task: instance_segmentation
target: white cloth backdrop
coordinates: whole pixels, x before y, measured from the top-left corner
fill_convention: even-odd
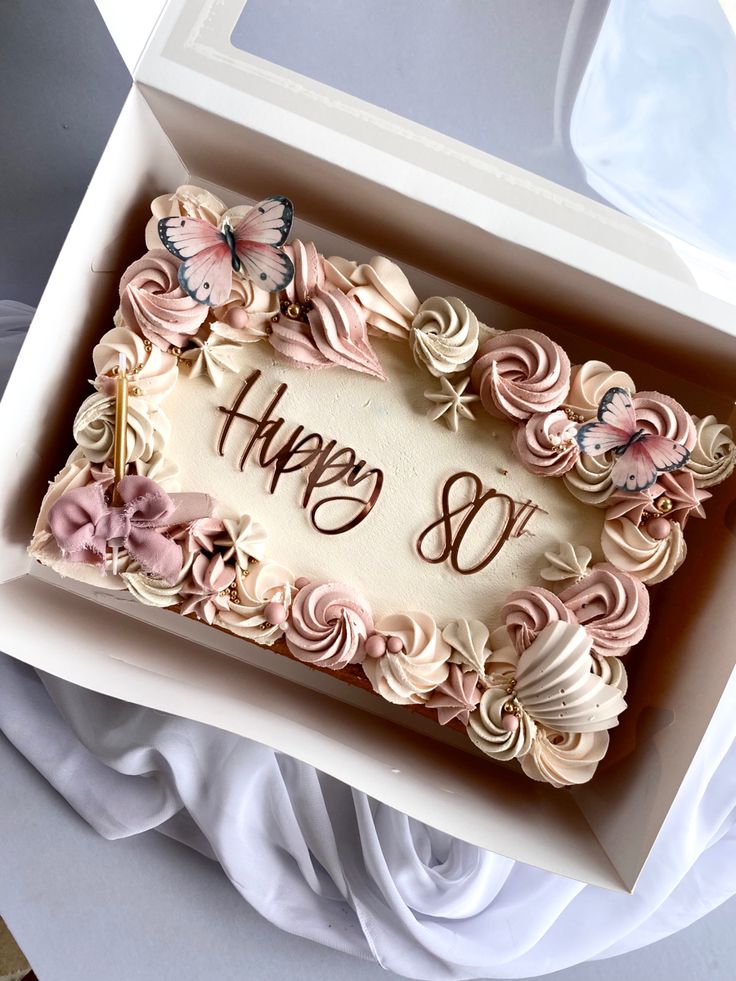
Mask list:
[[[349,953],[369,958],[398,973],[421,979],[512,978],[548,973],[592,958],[610,956],[648,944],[682,928],[736,893],[736,719],[725,702],[716,717],[633,897],[588,887],[494,855],[440,833],[299,762],[252,741],[204,725],[111,699],[36,672],[0,653],[0,729],[84,819],[106,838],[115,839],[156,828],[218,861],[243,898],[279,927]],[[21,304],[2,303],[0,307],[0,390],[16,354],[33,310]]]

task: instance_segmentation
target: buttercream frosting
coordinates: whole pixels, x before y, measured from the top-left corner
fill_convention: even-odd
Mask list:
[[[125,371],[129,374],[130,390],[138,390],[137,394],[160,402],[173,390],[178,378],[177,360],[173,355],[150,344],[146,345],[142,337],[125,326],[117,326],[104,334],[93,350],[93,362],[96,374],[93,386],[106,395],[115,395],[115,378],[111,371],[119,369],[121,356]]]
[[[582,452],[576,459],[573,466],[563,477],[566,486],[572,495],[582,503],[599,507],[605,507],[613,491],[613,485],[611,475],[615,461],[612,453],[594,457]]]
[[[639,392],[632,398],[638,425],[647,432],[669,438],[684,445],[686,449],[692,450],[696,441],[696,431],[691,417],[679,403],[669,396],[656,392]]]
[[[506,688],[494,685],[484,692],[477,709],[470,715],[466,732],[470,739],[483,753],[497,760],[508,761],[525,755],[531,750],[536,734],[536,723],[524,710],[519,713],[519,724],[515,730],[510,731],[504,726],[505,708],[509,701],[509,695]]]
[[[606,753],[609,743],[608,731],[578,733],[556,732],[538,724],[535,738],[529,752],[519,760],[524,774],[535,780],[548,783],[557,788],[584,783],[591,779],[600,761]]]
[[[478,685],[478,676],[476,672],[464,671],[458,664],[450,664],[448,677],[432,693],[426,703],[428,707],[436,710],[440,724],[445,725],[456,719],[467,726],[470,714],[479,703],[481,696],[481,691]]]
[[[133,331],[138,331],[153,344],[167,351],[171,346],[182,347],[189,338],[194,336],[206,318],[209,308],[193,299],[179,286],[178,277],[179,262],[164,249],[158,248],[151,251],[128,267],[120,282],[120,311],[125,325]]]
[[[712,496],[708,491],[697,486],[695,476],[691,471],[684,470],[677,472],[667,472],[659,474],[655,487],[655,494],[654,509],[658,512],[660,502],[664,501],[667,506],[665,513],[668,520],[678,522],[683,529],[690,517],[706,518],[703,503]]]
[[[560,543],[556,550],[546,550],[543,554],[549,565],[545,566],[540,572],[541,577],[547,581],[554,582],[561,582],[572,579],[576,580],[585,575],[592,558],[592,551],[584,545],[575,545],[571,543]]]
[[[552,411],[561,405],[569,392],[570,362],[564,350],[547,336],[537,331],[523,329],[500,334],[481,344],[471,372],[472,382],[486,410],[493,415],[523,422],[535,413]]]
[[[323,290],[318,287],[313,292],[306,322],[281,315],[273,325],[269,338],[272,346],[288,361],[312,368],[319,368],[338,365],[383,379],[385,376],[369,341],[363,312],[357,304],[348,296],[335,289]]]
[[[375,256],[367,263],[358,263],[334,256],[325,261],[325,273],[327,281],[352,297],[364,310],[366,322],[371,332],[405,338],[409,331],[420,304],[406,276],[399,266],[385,257]]]
[[[659,540],[652,538],[643,527],[639,527],[627,518],[620,518],[605,521],[601,542],[602,551],[607,560],[619,569],[627,572],[644,583],[653,584],[660,582],[672,575],[684,560],[686,553],[686,546],[680,525],[675,522],[671,522],[671,532],[666,538]]]
[[[192,338],[190,346],[181,356],[180,363],[190,378],[205,376],[216,387],[220,385],[225,374],[237,370],[237,363],[234,358],[239,349],[237,345],[230,343],[224,337],[211,333],[203,340],[196,337]]]
[[[211,327],[212,333],[240,344],[253,343],[267,338],[270,331],[271,319],[279,313],[278,293],[271,293],[258,288],[249,280],[234,275],[230,295],[226,302],[213,308],[212,314],[214,319]]]
[[[443,419],[450,430],[454,432],[458,431],[460,418],[465,418],[472,421],[476,418],[470,406],[474,402],[479,401],[479,395],[466,392],[471,377],[467,376],[451,382],[447,377],[443,375],[440,379],[440,389],[436,391],[425,391],[424,396],[432,404],[426,415],[432,420]]]
[[[192,614],[212,625],[217,615],[228,609],[229,602],[226,593],[235,578],[236,571],[233,564],[225,562],[221,554],[210,555],[202,553],[195,556],[192,562],[189,575],[181,588],[182,605],[181,610],[182,615]]]
[[[442,631],[442,639],[452,648],[448,659],[465,670],[481,675],[485,674],[485,663],[491,652],[488,645],[489,641],[489,630],[483,622],[473,619],[458,619],[447,624]]]
[[[579,450],[576,437],[577,427],[561,409],[546,413],[536,413],[516,428],[512,441],[512,448],[516,456],[530,472],[544,476],[559,476],[570,470],[574,465],[579,455]]]
[[[172,194],[164,194],[154,199],[151,204],[152,217],[146,226],[145,237],[146,246],[149,250],[162,247],[158,229],[158,223],[161,218],[177,216],[198,218],[217,226],[226,210],[224,203],[210,192],[200,187],[188,184],[179,186]]]
[[[559,594],[559,598],[585,628],[593,642],[593,650],[600,655],[611,656],[622,656],[633,646],[643,639],[649,622],[649,596],[647,588],[639,580],[608,563],[598,563],[581,580],[572,584]]]
[[[695,441],[690,457],[685,466],[693,474],[696,486],[702,488],[714,486],[730,476],[736,465],[736,444],[734,444],[732,431],[728,425],[719,423],[715,416],[709,415],[702,418],[692,417],[695,428]]]
[[[421,304],[411,324],[410,343],[415,362],[436,377],[461,372],[469,366],[478,348],[479,328],[477,317],[458,297],[432,297]]]
[[[168,608],[180,604],[182,600],[182,588],[189,578],[194,556],[188,556],[185,560],[180,573],[173,583],[168,583],[159,578],[148,575],[138,570],[127,571],[122,574],[122,578],[127,588],[138,600],[146,605],[161,608]]]
[[[263,561],[265,557],[265,551],[267,536],[266,529],[259,523],[246,514],[238,518],[222,518],[222,531],[213,540],[213,544],[219,547],[226,561],[234,558],[238,566],[242,569],[247,569],[251,560]]]
[[[341,669],[352,663],[360,662],[364,656],[364,643],[373,626],[372,614],[366,600],[352,587],[333,582],[311,582],[299,590],[293,602],[286,632],[286,642],[292,654],[301,661],[335,670]]]
[[[268,645],[283,636],[284,628],[282,624],[275,625],[268,621],[265,612],[269,603],[281,603],[287,612],[290,608],[294,592],[294,577],[286,567],[276,562],[262,561],[238,569],[235,582],[236,596],[230,598],[227,609],[218,612],[215,622],[240,636]]]
[[[632,395],[636,390],[632,379],[627,373],[613,369],[603,361],[591,360],[572,367],[569,392],[563,406],[582,418],[578,421],[585,422],[596,419],[600,402],[610,388],[619,387],[628,390]]]
[[[376,631],[390,638],[397,637],[401,640],[401,650],[393,653],[389,650],[379,658],[368,658],[363,663],[363,670],[375,691],[389,701],[398,704],[414,704],[426,702],[432,691],[446,680],[449,672],[450,647],[443,638],[434,620],[428,613],[393,614],[382,618],[376,625]]]
[[[87,458],[94,463],[102,463],[110,459],[113,451],[115,420],[115,398],[96,391],[84,401],[79,409],[73,425],[74,439]],[[126,453],[126,461],[150,459],[154,453],[163,451],[170,433],[170,424],[162,410],[149,400],[131,396],[128,400]]]
[[[291,258],[294,268],[294,276],[285,291],[288,301],[300,304],[308,303],[315,291],[324,287],[325,281],[324,267],[322,258],[313,242],[305,242],[295,239],[282,250]]]
[[[565,605],[559,597],[544,587],[531,586],[512,592],[506,599],[501,615],[514,648],[520,656],[530,646],[542,630],[550,624],[558,621],[574,622],[574,615]]]

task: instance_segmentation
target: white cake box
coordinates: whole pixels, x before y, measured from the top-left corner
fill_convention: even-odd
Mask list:
[[[111,322],[121,272],[140,252],[150,199],[183,183],[205,183],[229,201],[277,192],[290,195],[302,220],[364,246],[363,254],[381,253],[453,284],[481,315],[503,327],[540,325],[572,346],[576,360],[598,355],[635,374],[641,386],[667,391],[697,414],[732,415],[736,369],[736,308],[701,291],[666,240],[632,220],[472,148],[234,48],[229,39],[243,0],[170,0],[135,71],[133,85],[49,281],[0,409],[0,648],[31,665],[100,692],[226,728],[296,756],[421,820],[488,849],[573,878],[616,889],[631,891],[731,675],[736,657],[736,543],[732,486],[725,484],[708,504],[708,520],[688,527],[689,554],[684,569],[657,589],[652,626],[635,654],[628,710],[613,735],[610,753],[590,785],[561,792],[427,738],[426,730],[363,693],[204,625],[66,581],[28,559],[26,548],[46,485],[71,450],[71,422],[85,392],[94,342]]]

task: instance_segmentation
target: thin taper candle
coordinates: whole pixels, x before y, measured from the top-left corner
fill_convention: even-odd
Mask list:
[[[117,495],[117,484],[125,474],[127,447],[128,386],[124,357],[121,355],[116,377],[115,392],[115,421],[113,455],[114,478],[115,484],[113,497],[116,504]]]

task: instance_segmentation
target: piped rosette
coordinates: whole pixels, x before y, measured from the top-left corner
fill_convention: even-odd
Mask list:
[[[607,743],[605,732],[616,725],[620,714],[626,707],[622,691],[594,673],[591,655],[592,639],[582,625],[558,621],[547,624],[520,656],[511,648],[504,653],[509,662],[504,672],[493,674],[476,710],[470,715],[467,730],[469,738],[486,755],[505,761],[532,756],[526,768],[529,775],[562,786],[589,778]]]

